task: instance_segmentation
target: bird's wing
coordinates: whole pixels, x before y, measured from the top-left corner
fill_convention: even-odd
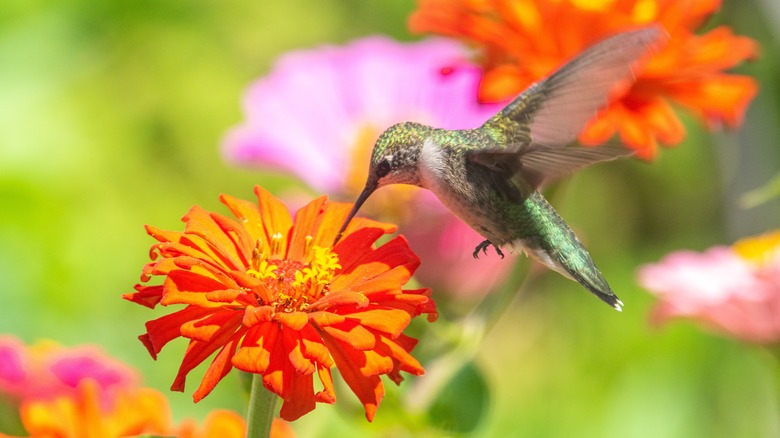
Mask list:
[[[667,33],[658,25],[618,34],[589,48],[546,78],[534,84],[482,126],[496,141],[492,147],[470,153],[470,159],[490,167],[498,165],[499,160],[513,158],[509,155],[518,155],[522,165],[521,171],[528,174],[537,184],[563,176],[587,165],[631,154],[623,148],[609,147],[590,148],[568,147],[597,112],[608,104],[611,92],[625,90],[633,81],[632,66],[649,52],[651,48],[665,40]]]
[[[495,152],[491,153],[477,153],[470,156],[472,160],[495,171],[510,177],[520,175],[532,188],[537,188],[547,182],[554,181],[589,165],[632,155],[634,151],[621,147],[613,146],[560,148],[545,146],[535,146],[522,153]]]

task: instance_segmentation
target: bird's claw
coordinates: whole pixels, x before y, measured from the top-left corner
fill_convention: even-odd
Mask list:
[[[475,249],[473,253],[473,257],[478,260],[479,256],[479,252],[482,251],[487,256],[487,248],[492,245],[499,256],[503,259],[504,255],[500,248],[494,244],[489,240],[485,240],[478,245]]]
[[[488,240],[486,240],[478,244],[473,253],[473,257],[476,259],[480,258],[479,257],[479,251],[483,251],[485,255],[487,252],[487,247],[492,243]]]

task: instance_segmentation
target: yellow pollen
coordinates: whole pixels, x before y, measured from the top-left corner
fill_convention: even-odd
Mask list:
[[[773,231],[754,237],[742,239],[733,244],[732,248],[739,256],[748,261],[755,264],[763,264],[770,261],[780,254],[780,231]]]
[[[658,13],[658,6],[656,1],[652,0],[639,0],[635,5],[632,11],[632,18],[637,24],[648,23],[657,19]]]
[[[581,9],[586,10],[599,12],[608,10],[613,7],[614,0],[572,0],[572,4]]]
[[[358,130],[351,151],[350,163],[347,171],[346,180],[347,190],[352,193],[359,193],[364,186],[367,178],[369,165],[374,144],[379,136],[380,132],[371,125],[367,124]]]
[[[509,3],[507,5],[512,11],[510,15],[512,19],[522,23],[522,25],[530,30],[537,31],[539,30],[543,22],[538,6],[530,1],[521,1]]]
[[[251,275],[259,279],[277,278],[275,272],[278,268],[278,266],[269,263],[265,254],[260,251],[261,243],[259,239],[253,251],[251,265],[250,269],[247,270],[247,274]]]
[[[372,153],[374,145],[381,132],[369,124],[365,124],[357,132],[350,153],[350,159],[346,174],[345,188],[347,192],[355,196],[361,192],[365,185]],[[391,185],[373,194],[361,211],[368,216],[380,212],[382,216],[390,222],[403,222],[409,214],[409,201],[414,198],[420,189],[410,185]],[[417,120],[421,121],[426,118],[421,115]]]
[[[251,267],[247,270],[247,274],[264,281],[266,286],[275,296],[275,300],[271,303],[265,303],[275,306],[277,312],[292,312],[305,310],[311,302],[315,301],[328,293],[328,288],[337,270],[341,269],[337,255],[328,248],[312,245],[313,240],[312,236],[306,236],[305,241],[304,262],[267,257],[258,249],[262,247],[259,241],[253,253]],[[271,246],[273,251],[273,239]]]

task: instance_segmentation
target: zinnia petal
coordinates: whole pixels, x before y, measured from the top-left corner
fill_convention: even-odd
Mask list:
[[[355,394],[364,406],[367,420],[372,421],[376,413],[376,409],[384,396],[384,388],[379,377],[375,375],[367,377],[361,372],[361,367],[365,366],[366,359],[364,355],[337,340],[327,336],[322,337],[331,354],[336,365],[345,381]]]
[[[159,392],[146,388],[122,390],[114,396],[108,406],[104,406],[99,397],[98,386],[94,380],[86,380],[79,385],[78,394],[74,397],[63,396],[46,400],[29,400],[23,403],[20,410],[22,422],[27,432],[34,437],[53,436],[65,438],[84,438],[115,437],[146,434],[163,435],[169,430],[170,414],[167,400]]]

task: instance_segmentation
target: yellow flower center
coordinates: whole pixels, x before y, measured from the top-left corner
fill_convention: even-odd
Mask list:
[[[350,164],[348,169],[346,181],[346,189],[352,194],[358,194],[364,187],[368,173],[368,169],[374,144],[379,136],[379,132],[368,123],[359,130],[351,150]]]
[[[530,2],[514,2],[506,4],[507,7],[511,8],[512,12],[512,18],[518,20],[525,27],[532,30],[540,30],[543,19],[540,13],[538,6]]]
[[[638,0],[632,11],[632,19],[637,23],[648,23],[656,20],[659,12],[657,2],[654,0]]]
[[[614,0],[572,0],[571,3],[575,6],[581,9],[585,10],[601,12],[602,11],[606,11],[613,7]]]
[[[766,263],[778,255],[780,251],[780,231],[773,231],[759,236],[742,239],[736,242],[732,245],[732,249],[741,257],[748,261],[758,265]]]
[[[333,278],[336,271],[341,268],[338,262],[338,256],[328,248],[312,245],[313,237],[306,235],[303,262],[290,260],[281,258],[281,243],[283,238],[282,234],[275,234],[271,240],[271,258],[260,250],[260,241],[253,252],[252,265],[247,273],[265,282],[268,289],[274,293],[275,299],[271,304],[276,307],[276,312],[288,312],[303,311],[308,307],[309,303],[318,299],[328,293],[328,287]]]

